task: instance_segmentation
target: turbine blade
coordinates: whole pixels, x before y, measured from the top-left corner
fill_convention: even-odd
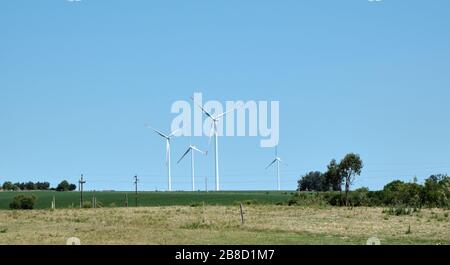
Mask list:
[[[191,147],[190,146],[187,150],[178,161],[177,164],[179,164],[184,158],[184,156],[185,158],[190,151],[191,151]]]
[[[235,111],[236,109],[237,108],[232,108],[234,109],[225,112],[217,116],[216,119],[220,119],[221,118],[227,114]]]
[[[162,137],[168,139],[166,138],[170,138],[168,136],[158,130],[153,128],[149,126],[147,126],[147,128],[151,129],[156,133],[160,135]]]
[[[271,167],[271,166],[277,162],[277,159],[274,159],[276,160],[272,160],[274,161],[270,163],[266,168],[266,170]]]
[[[216,119],[220,119],[221,118],[227,114],[232,112],[239,108],[243,107],[243,105],[241,101],[240,103],[236,104],[238,105],[232,108],[232,109],[221,114],[216,117]]]
[[[180,129],[177,129],[174,131],[170,134],[169,134],[168,138],[169,138],[173,137],[176,133],[180,131]]]
[[[208,112],[200,105],[195,102],[193,97],[191,97],[191,99],[196,106],[200,108],[203,112],[206,115],[213,120],[214,120],[214,117]]]
[[[200,153],[205,155],[206,154],[208,153],[203,151],[202,151],[194,146],[193,146],[190,148]]]

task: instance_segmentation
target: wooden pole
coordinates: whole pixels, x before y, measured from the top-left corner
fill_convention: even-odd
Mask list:
[[[243,206],[241,202],[240,204],[240,210],[241,220],[241,224],[244,224],[244,215]]]
[[[80,197],[80,208],[83,208],[83,184],[87,183],[86,182],[85,180],[84,182],[83,175],[82,173],[81,178],[79,181]]]
[[[134,176],[135,182],[134,180],[135,188],[135,207],[138,207],[138,179],[137,175]]]

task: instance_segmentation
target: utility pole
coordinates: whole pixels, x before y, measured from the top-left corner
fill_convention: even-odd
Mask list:
[[[138,176],[136,175],[134,176],[135,192],[135,205],[137,208],[138,204]]]
[[[83,184],[87,183],[86,182],[83,178],[83,174],[81,174],[81,177],[79,181],[80,198],[80,208],[83,208]]]
[[[96,208],[96,203],[95,190],[93,191],[92,206],[94,208]]]

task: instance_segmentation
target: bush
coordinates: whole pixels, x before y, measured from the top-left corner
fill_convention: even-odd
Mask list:
[[[92,202],[90,201],[84,201],[83,204],[83,208],[92,208]]]
[[[328,203],[328,202],[325,198],[325,194],[327,194],[328,193],[308,192],[298,192],[288,201],[288,205],[302,205],[306,206],[311,205],[317,205],[321,206],[329,204]]]
[[[405,205],[397,205],[382,211],[385,213],[389,215],[401,216],[402,215],[412,215],[412,214],[420,211],[420,208],[410,207],[409,207]]]
[[[191,204],[190,202],[190,207],[202,207],[204,204],[204,202],[192,202]]]
[[[9,204],[10,209],[20,209],[29,210],[33,209],[37,199],[34,195],[18,195],[14,197],[13,201]]]
[[[349,199],[348,197],[349,203],[350,205],[355,206],[369,206],[370,204],[370,200],[368,194],[369,194],[369,190],[366,188],[361,188],[349,193]]]

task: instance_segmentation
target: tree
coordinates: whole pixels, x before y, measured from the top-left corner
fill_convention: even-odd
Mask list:
[[[399,180],[396,180],[391,182],[384,186],[383,191],[383,202],[388,205],[405,205],[415,207],[420,207],[422,203],[421,195],[423,192],[423,187],[416,183],[405,183]]]
[[[348,206],[348,193],[356,175],[360,175],[363,167],[363,163],[358,154],[350,153],[345,156],[341,161],[339,165],[339,170],[343,177],[345,181],[345,198],[346,206]]]
[[[76,186],[75,184],[71,184],[66,180],[63,181],[59,184],[58,185],[56,189],[56,191],[71,191],[76,190]]]
[[[310,172],[302,177],[298,182],[298,191],[325,191],[327,186],[325,176],[320,172],[316,171],[314,172]]]
[[[326,182],[327,188],[327,190],[340,191],[342,191],[342,186],[343,178],[341,173],[339,169],[339,165],[337,163],[335,159],[334,160],[333,158],[327,167],[327,171],[324,174]]]
[[[69,187],[69,191],[73,191],[76,190],[77,186],[74,184],[70,184]]]
[[[30,181],[26,183],[25,184],[25,190],[37,190],[37,188],[36,184]]]
[[[424,202],[431,206],[439,206],[437,207],[448,206],[450,203],[449,201],[450,197],[450,177],[442,174],[433,175],[426,179],[424,184],[423,193],[423,198]]]
[[[63,181],[59,184],[58,185],[56,189],[58,191],[69,191],[70,187],[70,185],[68,181],[65,180]]]
[[[36,188],[39,190],[48,190],[50,187],[50,183],[48,182],[37,182],[36,184]]]
[[[6,191],[10,191],[14,190],[14,186],[12,182],[8,181],[7,181],[3,183],[2,188],[2,189]]]
[[[20,183],[18,182],[13,185],[15,186],[20,190],[24,190],[25,188],[25,183]]]

